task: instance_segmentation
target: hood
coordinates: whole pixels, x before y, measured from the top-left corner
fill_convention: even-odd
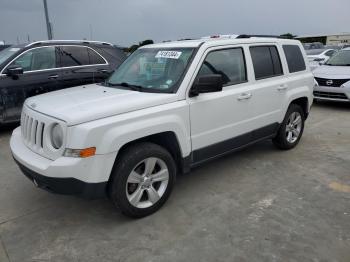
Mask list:
[[[150,93],[119,89],[93,84],[94,85],[81,86],[57,91],[29,98],[26,100],[25,104],[36,111],[65,121],[69,125],[74,125],[98,119],[120,114],[177,101],[177,95],[165,93]]]
[[[350,66],[332,66],[322,65],[313,71],[314,76],[320,78],[340,79],[350,79]]]

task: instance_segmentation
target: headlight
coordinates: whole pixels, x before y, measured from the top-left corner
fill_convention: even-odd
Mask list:
[[[54,125],[51,130],[51,138],[52,146],[56,149],[60,149],[62,147],[63,143],[63,132],[62,127],[58,124],[54,124]]]

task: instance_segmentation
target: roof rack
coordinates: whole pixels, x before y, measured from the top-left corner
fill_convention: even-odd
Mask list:
[[[239,35],[236,37],[237,39],[246,38],[258,37],[265,38],[280,38],[284,39],[287,37],[272,35],[252,35],[243,34]]]
[[[99,41],[83,40],[41,40],[43,41],[39,41],[33,42],[27,45],[26,47],[48,43],[54,43],[52,42],[59,43],[84,43],[91,44],[89,43],[105,45],[114,46],[113,44],[106,42]]]

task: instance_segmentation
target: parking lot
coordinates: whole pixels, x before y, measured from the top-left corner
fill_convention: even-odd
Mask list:
[[[12,158],[9,147],[9,140],[13,126],[3,128],[0,132],[0,237],[0,261],[22,262],[27,261],[300,261],[350,261],[350,106],[344,104],[320,103],[314,105],[301,142],[293,151],[277,151],[269,141],[262,142],[236,153],[206,164],[194,170],[189,174],[178,177],[177,185],[170,199],[160,211],[148,217],[137,220],[126,218],[117,211],[107,199],[90,201],[68,196],[55,195],[36,188],[21,173]]]

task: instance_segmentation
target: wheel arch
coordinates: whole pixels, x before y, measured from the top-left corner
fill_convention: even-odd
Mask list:
[[[183,160],[181,147],[179,141],[176,135],[173,131],[166,131],[164,132],[158,133],[139,138],[135,140],[128,142],[122,146],[118,152],[117,157],[121,154],[130,146],[138,143],[147,142],[153,143],[158,145],[166,149],[172,156],[176,163],[177,167],[181,169],[182,167],[182,158]]]
[[[299,105],[302,109],[304,113],[305,118],[307,118],[309,113],[309,101],[307,97],[300,97],[298,98],[297,98],[291,101],[290,104],[294,104]]]

